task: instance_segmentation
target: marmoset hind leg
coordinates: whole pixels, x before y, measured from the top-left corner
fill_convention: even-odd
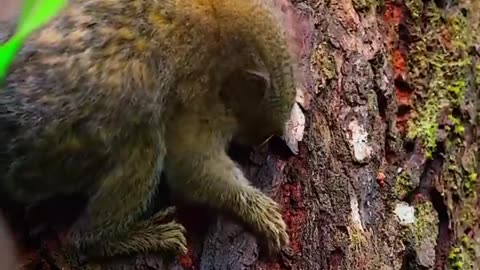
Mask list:
[[[173,251],[183,253],[187,251],[186,245],[185,230],[183,226],[173,221],[165,224],[165,217],[173,212],[172,208],[158,213],[147,220],[139,221],[141,215],[147,206],[155,190],[158,181],[153,175],[157,161],[158,153],[158,145],[152,142],[139,144],[122,153],[124,162],[111,170],[102,184],[98,193],[90,202],[86,212],[85,221],[78,225],[78,229],[74,228],[73,237],[75,247],[90,257],[107,257],[119,255],[128,255],[138,253]]]
[[[279,210],[277,203],[257,189],[250,185],[242,172],[232,160],[227,156],[225,149],[232,132],[228,126],[229,118],[223,118],[226,114],[221,108],[216,113],[214,108],[207,114],[185,108],[177,112],[175,121],[169,125],[167,133],[167,155],[165,161],[165,170],[169,186],[175,195],[190,202],[203,204],[218,210],[225,210],[234,215],[267,239],[269,251],[278,251],[284,246],[288,244],[288,235],[286,231],[286,225]]]

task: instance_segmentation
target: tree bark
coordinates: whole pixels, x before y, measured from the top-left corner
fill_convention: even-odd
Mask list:
[[[289,126],[290,134],[283,140],[273,140],[266,148],[246,154],[235,148],[232,155],[241,162],[250,180],[282,205],[291,240],[290,248],[270,262],[260,255],[256,238],[234,222],[222,217],[213,220],[205,230],[199,229],[203,217],[188,217],[193,211],[183,213],[189,220],[190,255],[178,258],[153,255],[111,261],[95,265],[100,269],[198,269],[202,270],[279,269],[480,269],[480,202],[479,198],[480,151],[480,63],[479,0],[384,0],[354,0],[320,1],[296,0],[293,4],[302,24],[302,68],[305,79],[299,93]],[[25,267],[63,267],[68,270],[68,265],[53,263],[47,252],[41,252]]]

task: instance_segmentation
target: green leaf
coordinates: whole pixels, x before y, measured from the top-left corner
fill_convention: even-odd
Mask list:
[[[0,80],[4,79],[8,71],[10,65],[23,44],[24,40],[34,31],[44,25],[56,15],[68,4],[68,0],[24,0],[16,31],[10,40],[9,40],[0,46]]]
[[[25,5],[26,10],[21,16],[17,30],[18,35],[20,35],[22,39],[31,34],[35,30],[42,26],[50,20],[61,11],[68,2],[67,0],[42,0],[44,1],[26,0]]]

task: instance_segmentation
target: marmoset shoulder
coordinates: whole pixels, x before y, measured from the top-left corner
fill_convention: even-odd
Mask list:
[[[172,209],[160,212],[147,220],[140,218],[151,200],[158,182],[157,171],[164,171],[173,194],[182,199],[231,213],[268,241],[269,246],[277,250],[288,243],[288,236],[278,205],[270,198],[249,184],[242,172],[226,154],[225,149],[234,137],[248,137],[253,133],[256,140],[282,134],[294,101],[295,89],[294,67],[285,30],[269,8],[255,0],[74,0],[54,19],[30,37],[10,70],[0,94],[0,190],[14,201],[30,204],[58,195],[82,193],[90,197],[88,205],[72,236],[75,247],[93,257],[175,250],[186,252],[185,228],[175,221],[165,222]],[[231,98],[241,96],[242,79],[229,91],[229,81],[242,72],[250,72],[259,69],[266,74],[268,83],[260,94],[245,90],[254,100]],[[247,109],[250,101],[258,106],[252,114]],[[261,62],[263,67],[251,66],[254,62]]]

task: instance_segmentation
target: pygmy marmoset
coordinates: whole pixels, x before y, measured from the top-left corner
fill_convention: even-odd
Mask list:
[[[186,252],[185,228],[175,221],[163,222],[169,211],[160,212],[145,220],[140,217],[150,201],[158,183],[157,172],[163,170],[173,194],[187,201],[229,212],[267,239],[269,246],[277,250],[288,243],[286,227],[276,203],[248,183],[240,169],[226,154],[226,146],[235,137],[249,142],[259,142],[274,134],[282,134],[294,100],[295,91],[292,59],[285,32],[270,9],[257,0],[74,0],[54,19],[30,37],[9,72],[0,94],[0,177],[1,191],[14,201],[29,204],[58,195],[85,193],[90,199],[81,222],[75,225],[73,239],[76,247],[92,256],[109,256],[172,250]],[[252,89],[228,88],[227,80],[238,73],[262,70],[256,62],[262,62],[266,76],[267,89],[260,93],[251,93]],[[258,99],[249,105],[249,94]]]

